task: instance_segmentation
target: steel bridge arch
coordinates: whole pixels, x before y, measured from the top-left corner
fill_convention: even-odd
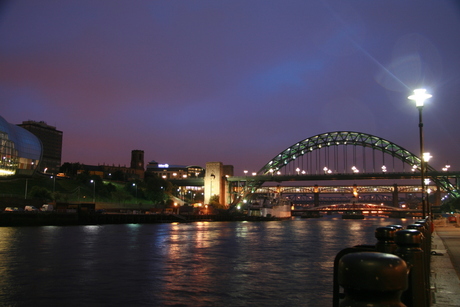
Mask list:
[[[310,137],[294,144],[284,150],[268,162],[258,173],[265,175],[277,171],[299,157],[316,150],[333,146],[344,145],[360,146],[375,149],[387,154],[389,154],[408,164],[415,165],[419,168],[421,161],[419,157],[409,151],[398,145],[380,137],[360,132],[346,131],[338,131],[332,132],[324,133]]]
[[[420,170],[422,160],[416,155],[404,148],[386,139],[366,133],[350,131],[336,131],[319,134],[305,139],[296,143],[282,151],[261,168],[258,173],[260,175],[267,175],[276,172],[297,158],[313,151],[332,146],[346,145],[360,146],[374,149],[390,155],[410,165],[415,166]],[[431,178],[433,181],[452,193],[455,197],[459,197],[458,191],[455,191],[455,187],[450,182],[448,178],[436,178]],[[427,165],[427,171],[436,171],[433,167]]]

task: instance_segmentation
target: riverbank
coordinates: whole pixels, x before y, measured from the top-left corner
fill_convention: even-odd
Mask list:
[[[79,225],[127,224],[139,224],[162,223],[172,223],[177,222],[181,223],[201,221],[271,221],[280,219],[273,217],[258,217],[242,215],[228,214],[202,215],[196,214],[184,215],[168,213],[144,214],[133,213],[133,211],[128,211],[125,213],[89,213],[85,212],[77,213],[45,212],[4,212],[0,213],[0,227],[35,226],[56,226]]]

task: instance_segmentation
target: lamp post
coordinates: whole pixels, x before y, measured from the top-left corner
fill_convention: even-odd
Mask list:
[[[53,194],[55,191],[55,179],[56,177],[57,176],[53,175],[52,174],[51,179],[53,179]]]
[[[93,183],[93,201],[95,204],[95,180],[90,180],[91,183]]]
[[[134,183],[132,184],[135,188],[136,193],[135,194],[137,199],[137,187],[136,183]]]
[[[426,209],[427,213],[431,218],[431,210],[429,200],[429,188],[426,188],[429,186],[430,180],[430,179],[425,176],[424,180],[425,188],[425,192],[426,199],[425,197]],[[423,155],[423,162],[425,170],[426,174],[428,170],[428,163],[429,161],[432,157],[429,152],[424,152]]]
[[[413,95],[409,96],[408,99],[415,101],[417,109],[419,110],[419,125],[420,147],[420,172],[421,176],[422,198],[422,210],[423,218],[426,218],[427,208],[425,198],[425,185],[424,181],[425,171],[425,166],[423,161],[422,156],[424,152],[424,140],[423,129],[422,112],[424,105],[424,101],[432,97],[432,95],[426,93],[426,89],[415,89]]]

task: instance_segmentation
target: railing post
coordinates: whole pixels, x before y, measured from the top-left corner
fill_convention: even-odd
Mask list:
[[[430,306],[430,300],[428,295],[427,297],[426,287],[426,281],[424,261],[424,251],[420,248],[421,242],[421,232],[415,229],[407,229],[396,232],[395,241],[398,246],[395,254],[405,260],[410,270],[409,277],[409,288],[402,294],[401,301],[409,307],[426,307]]]
[[[431,227],[430,223],[429,218],[420,220],[411,225],[407,226],[408,229],[415,229],[419,230],[422,234],[422,245],[421,247],[423,251],[424,258],[425,282],[427,296],[431,301],[431,284],[430,280],[431,266]]]
[[[405,306],[400,300],[402,292],[408,288],[408,269],[405,261],[396,255],[386,253],[374,252],[357,252],[345,255],[340,258],[338,266],[338,282],[344,289],[345,293],[345,297],[339,306],[344,307],[350,306],[357,307],[362,307],[366,306],[381,307],[386,306],[401,307]]]
[[[394,254],[397,248],[397,246],[394,240],[396,231],[396,228],[389,226],[385,227],[380,227],[376,228],[375,233],[375,237],[376,237],[378,241],[375,246],[376,251],[378,252],[389,253]]]
[[[403,228],[403,226],[401,225],[390,225],[387,227],[392,227],[396,229],[396,231],[402,230]]]

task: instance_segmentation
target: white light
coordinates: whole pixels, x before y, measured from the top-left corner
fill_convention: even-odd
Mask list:
[[[159,164],[158,167],[161,168],[169,168],[169,164]]]
[[[0,176],[12,175],[16,173],[15,172],[10,170],[0,169]]]
[[[429,162],[429,161],[432,157],[429,152],[425,152],[424,154],[423,152],[423,159],[425,162]]]
[[[416,107],[423,107],[424,105],[424,101],[432,97],[432,95],[426,93],[426,89],[416,89],[415,91],[414,89],[414,94],[408,97],[408,99],[413,100],[416,102]]]

